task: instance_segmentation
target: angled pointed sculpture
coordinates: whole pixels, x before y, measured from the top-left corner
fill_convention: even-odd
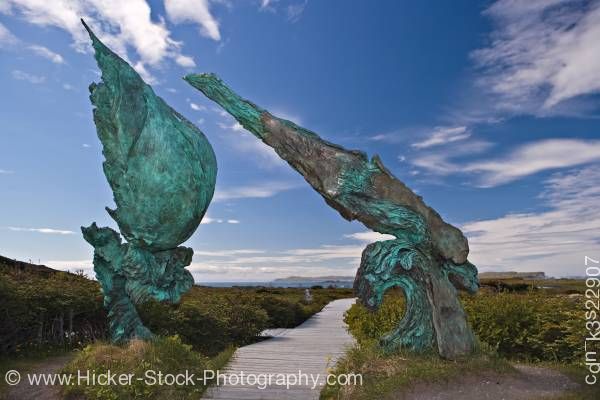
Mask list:
[[[405,316],[394,330],[382,338],[382,345],[388,352],[403,347],[418,351],[426,351],[436,346],[441,356],[451,359],[471,353],[474,348],[474,336],[467,322],[465,313],[458,299],[456,288],[474,292],[478,289],[477,269],[467,261],[468,243],[460,230],[444,222],[439,214],[425,204],[423,200],[390,173],[376,156],[369,160],[364,152],[350,151],[321,139],[318,135],[291,122],[275,117],[267,111],[240,97],[230,89],[214,74],[186,75],[185,80],[227,111],[245,128],[273,149],[308,181],[310,185],[324,198],[327,204],[335,209],[347,220],[358,220],[374,231],[394,235],[397,239],[371,243],[363,252],[361,264],[355,280],[355,289],[362,302],[369,308],[378,308],[385,292],[391,287],[398,286],[404,290],[407,301]]]
[[[85,24],[91,38],[97,62],[102,74],[102,83],[90,85],[91,101],[94,106],[94,120],[105,158],[103,169],[114,196],[117,209],[107,211],[116,222],[126,242],[122,243],[120,234],[109,228],[98,228],[95,223],[82,230],[85,239],[95,248],[94,269],[102,287],[105,305],[109,312],[110,333],[114,342],[124,341],[134,337],[146,339],[152,336],[151,332],[143,325],[134,305],[152,298],[162,301],[175,302],[193,285],[193,278],[185,268],[192,260],[193,250],[179,245],[189,238],[199,225],[213,196],[217,169],[215,156],[210,144],[201,131],[170,107],[145,83],[134,69],[104,45]]]

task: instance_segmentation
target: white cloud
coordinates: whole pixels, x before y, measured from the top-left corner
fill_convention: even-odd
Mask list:
[[[523,145],[504,157],[489,161],[481,161],[466,165],[463,170],[467,172],[481,173],[481,186],[494,186],[505,183],[546,170],[576,166],[600,160],[600,140],[559,139],[547,139]]]
[[[18,39],[1,23],[0,24],[0,48],[14,45],[14,44],[18,43]]]
[[[63,89],[71,91],[69,90],[75,90],[75,87],[72,85],[68,83],[65,83],[62,85]]]
[[[335,260],[351,260],[357,269],[364,246],[360,245],[324,245],[316,248],[301,248],[269,252],[264,252],[261,254],[249,253],[221,252],[211,260],[210,258],[206,261],[214,265],[227,265],[260,266],[277,264],[299,265],[313,264]],[[197,252],[196,255],[203,253]]]
[[[183,55],[179,55],[175,57],[175,62],[179,65],[185,68],[192,68],[196,66],[196,64],[193,58],[193,57]]]
[[[226,219],[228,220],[218,218],[214,218],[207,216],[206,216],[202,219],[201,224],[208,224],[217,223],[222,224],[220,223],[235,224],[239,224],[240,222],[239,220],[233,219]]]
[[[13,70],[12,73],[13,78],[17,80],[22,80],[27,81],[33,84],[40,84],[45,82],[46,78],[43,76],[39,76],[27,73],[23,71],[19,70]]]
[[[218,122],[217,126],[222,129],[240,133],[233,137],[229,134],[226,138],[233,149],[240,152],[252,154],[257,160],[260,166],[267,169],[272,168],[285,166],[285,162],[277,154],[273,148],[265,144],[243,128],[243,126],[236,121],[233,120],[227,123],[222,122]]]
[[[395,236],[372,231],[365,231],[363,232],[359,232],[351,234],[344,235],[344,237],[354,239],[362,242],[369,243],[380,241],[391,240],[396,239]]]
[[[91,148],[91,145],[86,143],[83,143],[82,146],[84,148]]]
[[[441,151],[431,152],[418,156],[411,160],[412,164],[423,169],[432,174],[443,176],[453,174],[469,174],[476,178],[478,187],[493,187],[544,171],[571,167],[600,161],[600,140],[564,139],[547,139],[528,143],[519,146],[504,156],[488,157],[474,162],[459,162],[465,154],[472,156],[486,150],[492,146],[490,142],[478,141],[472,141]]]
[[[13,174],[13,171],[8,170],[0,169],[0,174]]]
[[[64,64],[65,62],[64,58],[60,54],[56,53],[45,47],[40,45],[31,45],[27,48],[39,56],[47,59],[54,63],[59,64]]]
[[[271,197],[281,192],[293,189],[297,187],[297,185],[284,182],[268,182],[250,186],[241,186],[224,189],[217,188],[217,189],[212,200],[216,202],[246,198],[266,198]]]
[[[532,213],[513,213],[494,219],[466,223],[461,227],[469,239],[471,252],[469,257],[481,271],[492,270],[543,271],[553,276],[584,275],[583,259],[585,255],[592,257],[598,254],[600,225],[600,215],[597,211],[600,200],[600,173],[597,167],[587,167],[581,170],[555,175],[545,182],[546,190],[541,197],[545,200],[548,210]]]
[[[597,48],[600,41],[600,1],[583,2],[575,0],[521,1],[511,0],[498,0],[484,12],[492,18],[495,24],[495,28],[490,37],[490,46],[473,52],[473,57],[484,73],[480,81],[480,85],[499,97],[495,102],[500,109],[522,112],[544,113],[560,103],[581,95],[596,93],[600,90],[600,53]]]
[[[210,275],[209,280],[267,280],[292,275],[314,276],[333,275],[344,275],[353,276],[360,263],[360,259],[365,246],[370,239],[375,238],[371,233],[363,232],[348,236],[361,242],[357,245],[323,245],[318,247],[298,248],[279,250],[236,249],[212,251],[195,251],[195,256],[200,257],[201,262],[193,262],[190,268],[196,278],[202,280],[203,275]],[[379,238],[384,238],[382,234]]]
[[[74,231],[66,230],[61,230],[49,228],[33,228],[13,227],[12,226],[7,228],[12,231],[25,232],[33,232],[47,234],[70,235],[75,233]]]
[[[447,175],[455,173],[464,172],[464,165],[460,164],[456,159],[462,159],[464,155],[473,156],[484,152],[493,146],[493,143],[481,140],[472,140],[467,142],[445,147],[437,151],[431,151],[416,156],[409,161],[416,166],[424,169],[428,172],[437,175]]]
[[[426,139],[422,141],[411,144],[411,146],[417,149],[421,149],[430,147],[464,140],[470,137],[471,135],[466,126],[460,126],[456,127],[437,127],[431,135]],[[373,139],[378,140],[375,136]]]
[[[32,24],[42,26],[54,26],[65,30],[70,33],[73,39],[75,49],[82,52],[89,49],[89,39],[80,22],[81,18],[85,19],[100,38],[119,55],[129,60],[127,50],[131,48],[135,50],[140,60],[133,62],[138,64],[138,69],[144,69],[145,65],[157,66],[166,58],[171,58],[189,64],[189,60],[181,54],[181,43],[171,38],[171,34],[163,20],[152,21],[150,5],[144,0],[84,0],[6,0],[7,6],[0,11],[19,15],[26,21]]]
[[[240,132],[244,131],[244,130],[243,126],[238,122],[236,121],[232,122],[234,123],[228,124],[222,122],[218,122],[217,125],[220,128],[224,130],[230,130],[236,132]]]
[[[208,251],[204,251],[198,250],[194,251],[194,255],[202,256],[207,257],[229,257],[238,255],[261,254],[265,253],[265,250],[252,249],[234,249],[230,250]]]
[[[95,277],[95,273],[93,269],[93,259],[84,259],[82,260],[56,260],[44,261],[43,264],[55,269],[66,271],[75,272],[79,270],[83,270],[83,272],[91,278]]]
[[[164,3],[167,14],[170,20],[174,23],[190,22],[197,23],[200,27],[201,34],[214,40],[219,41],[221,37],[219,29],[219,23],[209,11],[209,0],[165,0]]]
[[[308,0],[302,0],[304,1],[297,2],[293,4],[288,5],[286,9],[286,14],[289,21],[293,23],[297,22],[301,17],[308,3]]]
[[[191,108],[196,111],[201,111],[206,110],[206,107],[202,105],[199,105],[195,103],[191,102],[190,105]]]
[[[281,119],[287,120],[292,122],[298,125],[302,125],[302,120],[300,116],[290,113],[284,110],[281,110],[276,107],[272,108],[270,108],[271,112],[271,114]]]

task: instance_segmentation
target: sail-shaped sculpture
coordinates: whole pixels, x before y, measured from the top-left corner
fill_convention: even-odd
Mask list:
[[[91,38],[97,62],[102,74],[102,83],[90,85],[90,98],[94,107],[94,120],[105,158],[103,169],[114,196],[116,208],[106,210],[116,222],[126,242],[122,242],[120,234],[108,227],[98,228],[95,223],[82,230],[85,239],[95,248],[94,269],[103,291],[105,305],[108,309],[111,338],[115,343],[135,337],[146,339],[153,336],[140,319],[134,304],[153,298],[161,301],[178,302],[182,294],[191,288],[194,279],[185,267],[191,263],[194,250],[179,245],[192,235],[200,223],[213,196],[217,170],[216,160],[212,147],[202,132],[158,97],[131,66],[105,46],[84,23]]]
[[[471,353],[474,348],[474,337],[458,298],[456,288],[474,292],[479,288],[477,269],[467,261],[468,243],[460,230],[444,222],[438,213],[424,203],[422,199],[388,171],[376,155],[371,160],[361,151],[351,151],[322,139],[316,134],[289,121],[278,118],[235,93],[213,74],[197,74],[184,77],[188,82],[222,107],[246,129],[275,150],[280,157],[301,174],[326,202],[348,220],[358,220],[373,231],[393,235],[397,238],[369,244],[363,252],[361,264],[355,280],[355,289],[362,302],[370,308],[376,308],[381,304],[384,293],[391,287],[398,286],[403,289],[407,300],[406,312],[396,329],[381,339],[384,350],[393,351],[401,347],[423,352],[436,346],[440,355],[450,359]]]

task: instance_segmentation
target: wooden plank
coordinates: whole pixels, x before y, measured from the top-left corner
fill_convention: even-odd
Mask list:
[[[355,342],[346,330],[346,326],[343,321],[343,314],[355,301],[355,299],[339,299],[331,302],[321,311],[294,329],[272,330],[263,334],[272,334],[272,338],[238,349],[230,362],[221,373],[227,377],[238,378],[251,374],[263,382],[271,375],[272,384],[261,389],[256,385],[245,384],[212,386],[205,394],[203,399],[236,400],[294,400],[317,399],[324,384],[327,370],[335,365],[338,358],[344,354],[345,349]],[[288,388],[275,384],[278,374],[289,374],[290,383],[301,378],[302,382]],[[317,382],[313,390],[313,379]],[[303,376],[298,378],[299,371]],[[309,380],[306,385],[305,376]]]

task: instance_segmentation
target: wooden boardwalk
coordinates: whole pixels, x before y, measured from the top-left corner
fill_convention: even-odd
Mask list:
[[[328,373],[327,369],[332,367],[348,346],[353,345],[353,338],[347,333],[343,318],[344,312],[354,303],[356,299],[339,299],[331,302],[321,311],[294,329],[277,330],[273,338],[240,348],[235,353],[229,365],[221,373],[226,376],[225,384],[209,388],[203,399],[240,400],[254,400],[265,399],[282,400],[286,399],[299,400],[318,399]],[[236,379],[244,379],[244,384],[232,385],[227,382],[234,383]],[[284,373],[290,385],[289,390],[282,381]],[[267,383],[270,374],[271,384]],[[293,385],[295,380],[301,381]]]

